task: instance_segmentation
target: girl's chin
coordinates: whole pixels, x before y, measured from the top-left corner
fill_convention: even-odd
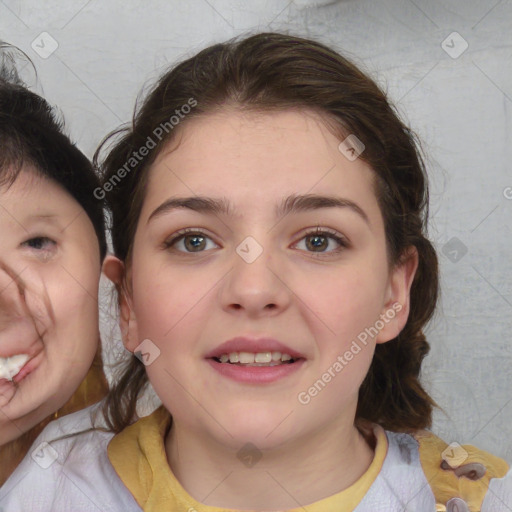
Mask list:
[[[294,432],[290,425],[285,426],[283,420],[285,415],[267,422],[259,421],[257,424],[248,422],[245,425],[242,421],[235,425],[231,424],[225,430],[221,429],[211,433],[219,443],[237,451],[241,449],[245,446],[254,446],[261,450],[270,450],[277,449],[286,443],[291,441],[295,436]]]

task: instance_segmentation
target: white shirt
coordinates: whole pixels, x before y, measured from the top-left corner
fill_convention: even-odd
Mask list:
[[[142,510],[119,478],[107,457],[107,446],[114,434],[96,430],[88,432],[82,432],[92,427],[92,418],[97,416],[96,425],[101,425],[100,403],[50,423],[35,441],[30,451],[0,490],[0,512],[138,512]],[[433,493],[421,466],[417,441],[410,435],[386,431],[389,446],[381,471],[354,512],[436,512],[436,505]],[[480,512],[510,512],[512,508],[512,469],[504,478],[492,480]],[[452,511],[465,512],[464,508],[459,504]]]
[[[101,424],[100,403],[50,422],[34,442],[30,450],[17,468],[0,489],[0,512],[140,512],[141,509],[119,478],[109,461],[107,455],[107,446],[113,434],[100,431],[94,431],[77,434],[92,427],[92,416],[99,415],[96,424]],[[71,437],[61,438],[70,433]]]

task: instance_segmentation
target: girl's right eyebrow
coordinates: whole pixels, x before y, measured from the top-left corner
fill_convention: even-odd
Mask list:
[[[356,213],[368,224],[370,224],[368,216],[362,208],[351,200],[335,196],[325,196],[313,194],[299,195],[293,194],[284,199],[275,209],[276,217],[281,217],[291,213],[314,210],[324,208],[348,208]],[[189,209],[201,213],[207,213],[217,215],[231,215],[234,209],[226,198],[213,198],[201,196],[190,196],[192,197],[170,198],[165,201],[152,212],[148,219],[147,223],[175,209]]]

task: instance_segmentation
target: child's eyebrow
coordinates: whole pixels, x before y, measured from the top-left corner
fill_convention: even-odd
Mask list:
[[[361,207],[351,200],[335,196],[324,196],[312,194],[304,195],[291,195],[284,199],[280,204],[276,206],[275,213],[276,217],[284,216],[290,213],[295,213],[314,210],[324,208],[348,208],[356,213],[369,225],[369,220],[367,215]],[[175,209],[189,209],[201,213],[206,213],[218,215],[233,215],[234,209],[227,199],[223,198],[213,198],[201,196],[191,196],[193,197],[171,198],[165,201],[152,212],[148,219],[147,223],[156,218]]]

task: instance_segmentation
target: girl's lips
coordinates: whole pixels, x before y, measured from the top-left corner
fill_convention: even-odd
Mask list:
[[[226,363],[221,363],[212,358],[206,359],[211,367],[222,375],[239,382],[261,384],[270,383],[286,377],[292,374],[301,368],[305,361],[303,358],[295,360],[295,362],[273,366],[251,366]]]
[[[261,353],[268,352],[281,352],[289,355],[294,359],[298,359],[305,358],[305,356],[299,352],[275,339],[269,337],[263,338],[258,338],[247,336],[239,336],[223,343],[203,356],[208,359],[214,357],[218,358],[222,355],[237,352]]]

